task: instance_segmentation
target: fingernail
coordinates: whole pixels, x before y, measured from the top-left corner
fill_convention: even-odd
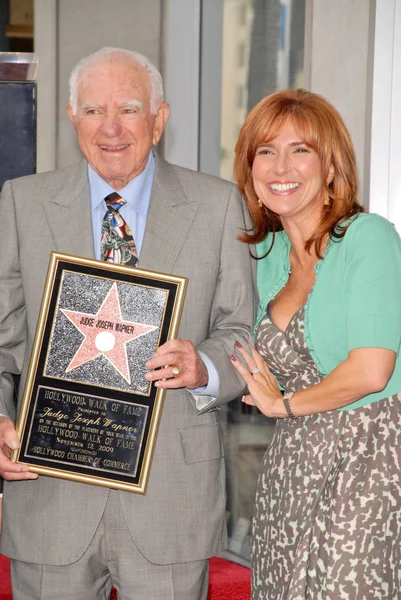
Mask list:
[[[242,402],[245,402],[245,395],[243,395],[241,399]]]
[[[235,347],[240,348],[242,348],[242,346],[239,341],[236,341],[235,343]]]
[[[147,361],[145,364],[146,368],[150,368],[150,363],[151,365],[150,361]]]
[[[151,381],[152,377],[150,373],[146,373],[144,376],[144,377],[147,381]]]
[[[237,362],[237,358],[233,355],[232,356],[231,354],[230,359],[232,362]]]

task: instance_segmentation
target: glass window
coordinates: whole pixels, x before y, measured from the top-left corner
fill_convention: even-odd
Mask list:
[[[305,18],[305,0],[224,0],[223,15],[222,52],[221,154],[220,176],[229,180],[233,179],[234,148],[238,131],[250,109],[265,96],[277,90],[292,87],[303,87],[304,36]]]
[[[235,145],[241,128],[246,116],[253,106],[268,94],[283,88],[302,87],[303,80],[305,10],[305,0],[224,0],[222,20],[221,106],[220,157],[219,169],[214,170],[227,180],[234,180],[233,166]],[[225,557],[248,566],[250,558],[250,529],[258,472],[265,452],[272,438],[274,427],[274,421],[263,416],[256,408],[245,405],[239,399],[220,409],[220,415],[223,428],[227,471],[227,508],[229,543]],[[207,124],[204,113],[201,120]]]

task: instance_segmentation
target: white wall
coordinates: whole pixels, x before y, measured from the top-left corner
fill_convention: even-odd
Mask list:
[[[138,51],[148,56],[156,66],[161,67],[163,42],[162,38],[163,0],[35,0],[35,49],[38,54],[40,74],[38,80],[40,106],[38,113],[38,156],[39,170],[63,166],[71,164],[80,158],[73,129],[66,114],[65,107],[68,100],[68,78],[73,66],[83,57],[105,46],[116,46]],[[54,147],[44,141],[48,136],[51,130],[55,139]],[[52,92],[47,92],[52,82],[56,81],[56,89]],[[56,98],[56,105],[56,130],[54,126],[54,102]],[[56,31],[52,33],[50,23],[51,19],[55,23]]]
[[[399,176],[401,161],[401,7],[401,0],[377,0],[376,13],[374,65],[373,74],[373,103],[371,137],[372,141],[371,150],[370,210],[387,218],[395,224],[401,234],[401,181]]]
[[[57,0],[35,0],[34,9],[34,49],[38,56],[37,91],[37,172],[53,170],[56,166],[57,102]]]
[[[356,153],[361,189],[360,197],[367,206],[369,193],[370,135],[372,80],[374,32],[375,0],[310,0],[305,43],[310,45],[307,54],[310,69],[306,74],[306,87],[322,95],[332,102],[342,115],[353,139]]]
[[[196,170],[198,169],[199,111],[200,63],[200,30],[201,0],[168,0],[165,14],[164,25],[165,52],[164,57],[164,83],[166,100],[170,103],[170,115],[164,135],[164,156],[171,162]]]

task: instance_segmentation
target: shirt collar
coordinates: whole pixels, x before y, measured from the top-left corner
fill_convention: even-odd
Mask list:
[[[147,163],[144,169],[138,176],[134,178],[123,188],[117,191],[137,213],[145,217],[147,216],[150,200],[151,189],[155,173],[156,161],[154,151],[151,150]],[[105,197],[109,194],[116,191],[88,164],[88,175],[90,190],[91,211],[95,209],[103,202]]]

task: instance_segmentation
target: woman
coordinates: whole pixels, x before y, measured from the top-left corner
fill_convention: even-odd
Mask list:
[[[398,355],[401,337],[401,241],[393,225],[379,216],[365,214],[357,199],[357,179],[354,152],[348,131],[335,108],[317,94],[298,90],[277,92],[261,101],[250,113],[240,133],[236,149],[236,177],[253,219],[253,230],[243,235],[242,240],[256,245],[258,287],[260,303],[255,333],[257,346],[236,344],[248,368],[233,355],[231,361],[247,383],[249,394],[242,400],[259,408],[267,416],[277,418],[275,434],[262,466],[257,489],[252,546],[252,600],[401,599],[401,359]]]

